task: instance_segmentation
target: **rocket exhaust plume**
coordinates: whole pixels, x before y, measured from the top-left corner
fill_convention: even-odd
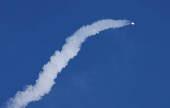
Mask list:
[[[57,78],[57,74],[61,72],[62,69],[66,66],[70,59],[74,58],[77,54],[80,49],[81,45],[85,40],[86,38],[94,35],[99,33],[101,31],[111,28],[117,28],[122,27],[128,25],[130,25],[130,21],[126,20],[118,20],[107,19],[103,20],[100,20],[89,25],[84,26],[79,29],[71,36],[66,39],[66,43],[63,46],[61,51],[55,51],[54,55],[52,57],[51,55],[50,61],[46,64],[44,65],[43,70],[44,71],[40,72],[39,77],[34,85],[30,85],[23,91],[18,91],[14,97],[9,99],[6,104],[6,108],[23,108],[25,107],[31,102],[40,100],[44,95],[49,93],[50,92],[53,85],[55,84],[54,79]]]

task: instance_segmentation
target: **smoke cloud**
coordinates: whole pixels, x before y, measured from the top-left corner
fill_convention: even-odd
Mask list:
[[[125,26],[130,24],[131,23],[127,20],[118,20],[107,19],[103,20],[100,20],[89,25],[84,26],[79,29],[71,36],[66,39],[66,43],[63,46],[61,51],[55,51],[54,55],[50,57],[50,61],[46,64],[43,66],[43,70],[44,71],[40,72],[39,77],[34,85],[28,85],[24,91],[18,91],[14,97],[9,99],[6,104],[6,108],[23,108],[25,107],[31,102],[40,100],[44,95],[49,93],[50,92],[53,85],[55,84],[54,79],[58,78],[57,77],[57,74],[60,73],[63,68],[66,67],[70,59],[74,58],[76,56],[80,49],[81,45],[85,40],[87,38],[94,35],[99,33],[101,31],[111,28],[117,28]]]

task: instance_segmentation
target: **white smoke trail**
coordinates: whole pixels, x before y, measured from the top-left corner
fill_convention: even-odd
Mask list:
[[[104,20],[100,20],[90,25],[84,26],[79,29],[71,36],[66,39],[66,42],[62,48],[61,52],[57,50],[53,56],[51,56],[50,60],[43,68],[43,72],[40,72],[38,80],[36,80],[36,84],[34,85],[30,85],[24,90],[26,91],[18,91],[16,95],[7,102],[6,108],[22,108],[26,107],[29,103],[33,101],[37,101],[41,99],[44,95],[49,93],[50,92],[52,87],[55,83],[54,80],[57,76],[58,73],[66,66],[70,59],[71,59],[76,56],[78,52],[80,49],[81,45],[85,40],[88,37],[96,34],[100,32],[101,31],[111,28],[117,28],[122,27],[126,25],[128,25],[131,23],[127,20],[116,20],[108,19]]]

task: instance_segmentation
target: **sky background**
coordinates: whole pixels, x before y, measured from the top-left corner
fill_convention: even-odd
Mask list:
[[[57,50],[61,50],[62,46],[65,42],[65,39],[74,33],[78,29],[84,25],[90,24],[97,20],[106,19],[126,19],[135,22],[135,26],[127,26],[117,29],[110,29],[87,39],[83,44],[82,48],[76,57],[69,62],[67,67],[63,69],[55,81],[56,83],[49,94],[44,96],[40,101],[30,103],[26,108],[170,108],[170,88],[169,84],[170,68],[169,69],[170,51],[169,49],[170,45],[170,27],[169,0],[1,0],[0,3],[0,84],[0,106],[2,106],[9,98],[14,96],[17,91],[22,91],[25,85],[35,84],[35,82],[44,64],[48,62],[50,57]]]

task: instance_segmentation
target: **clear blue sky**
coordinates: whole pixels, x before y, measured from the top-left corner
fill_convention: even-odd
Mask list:
[[[108,18],[113,19],[126,19],[135,22],[135,26],[128,26],[117,29],[110,29],[90,38],[82,45],[82,49],[76,57],[70,61],[67,67],[63,69],[56,80],[56,83],[49,94],[44,96],[40,101],[30,103],[26,108],[170,108],[170,88],[169,84],[170,68],[169,69],[170,61],[170,49],[169,51],[170,43],[170,27],[169,0],[0,0],[0,66],[1,70],[0,75],[0,106],[2,106],[9,98],[14,96],[17,91],[21,91],[25,85],[34,84],[44,64],[45,64],[49,61],[49,57],[57,50],[61,50],[66,38],[74,33],[79,28],[84,25],[89,24],[95,21]]]

